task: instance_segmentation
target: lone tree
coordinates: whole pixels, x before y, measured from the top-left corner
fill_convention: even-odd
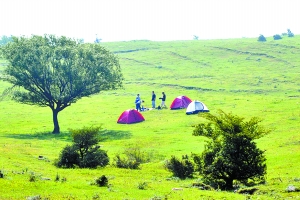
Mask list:
[[[205,136],[211,139],[205,146],[204,152],[199,156],[194,156],[194,162],[198,165],[198,169],[203,176],[206,183],[223,189],[232,189],[234,179],[242,182],[246,182],[250,179],[257,180],[264,180],[264,176],[266,173],[266,159],[264,156],[264,151],[258,149],[255,144],[254,140],[266,135],[269,131],[258,125],[262,121],[257,118],[252,118],[248,121],[244,121],[243,118],[226,113],[220,110],[218,116],[206,113],[202,116],[211,122],[206,123],[201,123],[196,126],[192,135],[199,136]]]
[[[80,99],[100,92],[104,90],[116,89],[122,86],[123,79],[120,66],[117,57],[103,47],[98,44],[83,44],[75,40],[63,36],[57,37],[53,35],[37,36],[34,35],[29,38],[23,37],[13,37],[13,41],[3,47],[3,53],[4,57],[9,63],[4,72],[3,79],[13,85],[5,91],[5,94],[10,94],[15,101],[31,105],[46,106],[52,108],[54,128],[53,133],[60,133],[60,129],[58,121],[58,113],[75,102]]]

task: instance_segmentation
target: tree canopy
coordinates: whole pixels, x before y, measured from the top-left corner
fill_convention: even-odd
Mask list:
[[[6,90],[5,93],[10,95],[15,101],[26,104],[50,107],[53,113],[54,133],[60,133],[60,128],[58,122],[58,113],[75,102],[83,97],[92,95],[104,90],[116,89],[122,87],[123,78],[118,59],[114,54],[98,44],[83,44],[79,41],[65,37],[57,37],[53,35],[38,36],[34,35],[29,38],[23,37],[13,37],[13,41],[2,47],[4,57],[9,63],[4,72],[3,80],[12,84],[12,87]]]

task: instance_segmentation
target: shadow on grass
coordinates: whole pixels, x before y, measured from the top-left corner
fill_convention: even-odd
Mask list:
[[[12,134],[7,134],[3,135],[3,137],[15,139],[20,139],[27,140],[31,139],[44,140],[49,140],[53,139],[70,142],[72,141],[72,137],[70,132],[62,132],[58,134],[54,134],[50,132],[40,132],[36,133]],[[115,140],[128,139],[131,137],[131,133],[127,131],[105,130],[104,131],[100,131],[100,141],[110,141]]]
[[[39,132],[35,133],[31,133],[17,134],[11,133],[13,134],[5,134],[3,137],[11,138],[16,139],[25,139],[23,140],[31,139],[44,140],[48,140],[55,139],[65,141],[72,141],[72,138],[70,133],[68,132],[62,132],[59,134],[54,134],[51,132]]]
[[[131,133],[127,131],[113,130],[103,130],[105,131],[100,131],[101,135],[100,136],[100,140],[103,141],[110,141],[115,140],[128,139],[130,138],[132,134]]]

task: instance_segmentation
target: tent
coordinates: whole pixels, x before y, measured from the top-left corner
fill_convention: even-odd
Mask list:
[[[137,110],[133,109],[128,109],[130,110],[125,110],[120,116],[118,119],[117,123],[125,124],[129,124],[141,122],[145,120],[141,113],[140,114]]]
[[[188,106],[186,110],[186,113],[187,115],[192,114],[196,114],[200,112],[209,112],[209,111],[205,104],[199,101],[195,100],[196,101],[192,101]]]
[[[175,98],[172,103],[170,107],[171,110],[186,108],[188,107],[186,106],[190,105],[188,104],[192,102],[192,100],[186,96],[179,96]]]

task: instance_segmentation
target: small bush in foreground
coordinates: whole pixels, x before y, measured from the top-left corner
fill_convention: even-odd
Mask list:
[[[183,156],[181,161],[179,160],[174,156],[171,157],[171,159],[166,161],[165,165],[166,169],[173,173],[173,176],[182,179],[183,179],[194,176],[193,175],[194,170],[194,166],[193,164],[189,159],[187,155]]]
[[[134,147],[126,148],[123,154],[125,154],[126,158],[121,158],[120,154],[116,156],[114,160],[115,160],[115,164],[114,165],[118,168],[137,169],[139,169],[139,165],[142,163],[146,163],[150,161],[150,154],[144,151],[142,151],[140,147],[136,146]]]
[[[102,167],[106,166],[109,162],[109,158],[107,154],[104,150],[101,150],[99,144],[98,146],[99,138],[98,134],[101,127],[92,127],[88,128],[84,127],[84,128],[76,130],[70,130],[72,134],[73,140],[73,145],[67,145],[62,151],[58,159],[55,163],[56,167],[69,168],[73,168],[77,166],[81,168],[95,168],[98,166]]]
[[[236,180],[242,182],[246,182],[249,180],[257,180],[263,183],[266,172],[266,159],[262,150],[258,149],[254,141],[252,140],[260,138],[270,132],[259,125],[261,120],[254,117],[247,121],[240,117],[219,110],[219,116],[208,113],[199,116],[201,116],[210,121],[208,124],[201,123],[196,126],[192,135],[201,136],[205,136],[211,139],[205,146],[205,149],[200,156],[194,156],[194,160],[200,173],[204,176],[205,183],[217,188],[224,189],[233,189],[233,181]]]
[[[96,184],[100,187],[108,186],[108,180],[106,176],[104,175],[102,175],[102,176],[95,180]]]

